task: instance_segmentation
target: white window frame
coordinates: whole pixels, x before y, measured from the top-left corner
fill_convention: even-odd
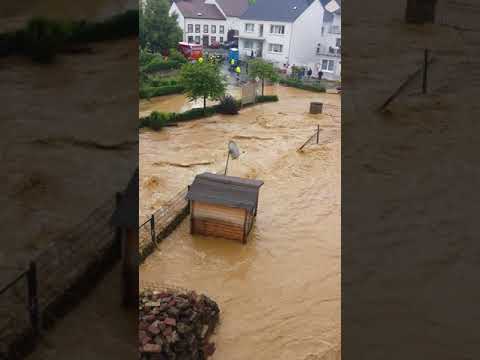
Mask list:
[[[201,37],[199,36],[195,36],[195,42],[196,44],[200,44],[201,42]]]
[[[270,34],[279,35],[284,35],[285,33],[285,25],[273,25],[273,23],[270,27]],[[274,31],[277,30],[279,31]]]
[[[224,37],[221,36],[219,39],[219,42],[222,43],[224,42]]]
[[[194,33],[194,25],[192,24],[188,24],[187,27],[187,33]]]
[[[278,44],[270,43],[268,46],[269,52],[271,53],[278,54],[282,54],[283,52],[283,44]],[[276,51],[275,48],[278,48],[279,50],[280,51]]]
[[[204,34],[209,33],[209,26],[208,24],[204,24],[203,27],[203,32]]]
[[[253,33],[255,30],[255,24],[253,23],[245,23],[245,32],[248,33]],[[251,30],[249,30],[249,28],[251,25]]]
[[[216,25],[211,25],[210,30],[211,28],[211,33],[214,34],[216,33]]]
[[[247,50],[252,50],[253,48],[253,44],[254,44],[253,40],[244,40],[244,48]],[[250,45],[252,46],[247,46]]]
[[[330,59],[323,59],[321,65],[321,69],[323,72],[334,73],[335,69],[335,61]],[[330,71],[330,64],[332,68]],[[326,67],[324,67],[324,64],[326,64]]]
[[[220,34],[224,34],[225,32],[225,27],[224,25],[220,25],[219,28],[219,32]]]
[[[201,33],[201,25],[199,24],[195,24],[195,33]]]

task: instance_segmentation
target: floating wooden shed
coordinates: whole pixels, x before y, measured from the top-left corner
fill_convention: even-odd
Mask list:
[[[186,197],[190,204],[191,220],[191,233],[217,237],[221,237],[240,241],[246,243],[247,237],[251,230],[257,213],[260,187],[264,184],[263,181],[246,179],[236,177],[219,175],[208,173],[204,173],[197,176],[190,187]]]

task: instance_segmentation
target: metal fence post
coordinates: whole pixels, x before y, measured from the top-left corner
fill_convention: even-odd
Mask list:
[[[28,294],[28,300],[29,312],[31,324],[35,334],[39,334],[39,311],[37,289],[38,284],[37,279],[37,274],[36,263],[32,261],[29,265],[29,268],[27,272]]]

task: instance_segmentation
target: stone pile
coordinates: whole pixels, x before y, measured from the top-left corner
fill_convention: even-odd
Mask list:
[[[193,292],[187,293],[178,293],[174,291],[156,291],[146,290],[140,294],[139,311],[139,347],[141,360],[205,360],[215,352],[215,345],[208,340],[219,320],[219,307],[214,301],[203,295],[199,295]]]

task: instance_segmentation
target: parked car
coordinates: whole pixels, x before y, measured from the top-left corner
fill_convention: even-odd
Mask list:
[[[227,42],[226,42],[221,46],[225,49],[235,48],[238,48],[238,40],[232,40]]]
[[[217,41],[215,41],[210,44],[210,48],[215,49],[219,49],[221,46],[221,44]]]

